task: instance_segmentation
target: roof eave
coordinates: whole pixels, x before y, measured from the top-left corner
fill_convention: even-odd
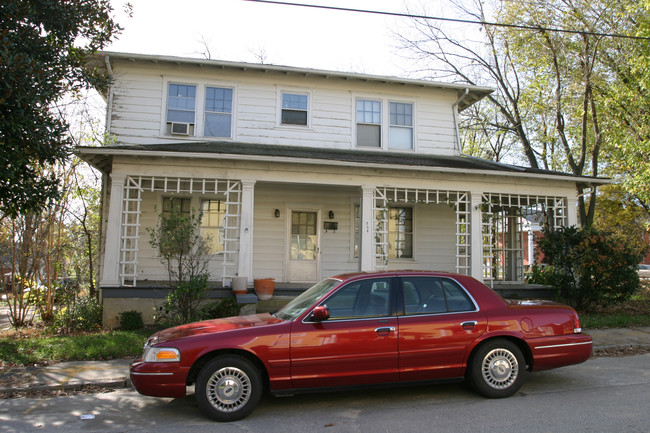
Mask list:
[[[256,155],[247,155],[227,153],[209,154],[196,152],[158,151],[153,156],[151,151],[136,149],[122,149],[95,147],[81,147],[76,149],[75,153],[87,162],[104,173],[110,173],[106,166],[112,163],[112,158],[116,156],[133,156],[199,159],[213,159],[268,162],[270,161],[282,163],[320,165],[349,167],[351,162],[332,159],[319,159],[299,157]],[[586,184],[593,186],[615,183],[612,179],[598,178],[552,173],[532,173],[524,171],[511,171],[503,172],[495,170],[479,169],[472,169],[470,174],[533,179],[555,180]],[[394,164],[359,162],[354,162],[355,166],[367,168],[447,173],[468,173],[467,168],[441,167],[437,166]],[[105,160],[110,158],[110,162]]]

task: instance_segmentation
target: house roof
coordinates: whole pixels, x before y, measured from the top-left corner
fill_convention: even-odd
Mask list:
[[[459,97],[458,110],[462,111],[494,91],[492,88],[466,84],[450,83],[427,80],[344,72],[276,65],[248,63],[196,58],[114,52],[104,51],[97,54],[91,64],[111,72],[111,59],[118,59],[133,62],[147,63],[153,65],[167,64],[174,65],[192,65],[199,68],[206,68],[210,67],[225,70],[251,71],[308,77],[316,77],[335,80],[357,81],[411,86],[424,88],[452,90],[457,92]]]
[[[224,141],[203,141],[201,142],[179,142],[160,144],[132,145],[124,145],[101,147],[77,147],[76,154],[103,172],[107,173],[111,172],[113,157],[117,156],[174,157],[282,162],[340,166],[354,166],[428,171],[499,175],[532,178],[554,179],[585,183],[594,185],[611,183],[609,179],[590,177],[500,163],[466,155],[455,156],[433,155],[400,152],[303,147],[299,146],[269,145]]]

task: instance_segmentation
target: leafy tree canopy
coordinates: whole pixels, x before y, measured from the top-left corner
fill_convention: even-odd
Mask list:
[[[2,0],[0,11],[0,215],[12,216],[38,209],[58,195],[58,178],[43,169],[55,163],[67,161],[73,143],[67,133],[68,125],[55,109],[55,104],[65,95],[92,86],[100,88],[108,83],[108,78],[98,71],[85,68],[86,57],[107,45],[121,29],[111,16],[112,10],[109,0]]]

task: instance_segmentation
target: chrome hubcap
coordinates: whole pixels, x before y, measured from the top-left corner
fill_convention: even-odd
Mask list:
[[[207,398],[211,405],[217,410],[221,412],[233,412],[242,408],[248,401],[251,395],[251,383],[249,378],[244,371],[233,367],[225,367],[215,372],[208,381],[206,389]]]
[[[516,358],[512,352],[502,348],[491,350],[485,357],[482,364],[482,376],[486,383],[491,387],[499,390],[507,388],[515,382],[518,376],[519,366]]]

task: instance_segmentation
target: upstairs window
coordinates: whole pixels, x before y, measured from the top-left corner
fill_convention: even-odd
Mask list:
[[[196,89],[196,85],[174,84],[170,83],[169,87],[167,107],[167,134],[190,135],[194,135],[195,113]]]
[[[410,103],[404,103],[390,102],[389,106],[390,114],[389,143],[389,147],[392,149],[413,149],[413,105]]]
[[[304,94],[282,93],[281,123],[289,125],[308,125],[308,95]]]
[[[215,87],[207,87],[206,91],[204,117],[204,136],[215,137],[220,137],[231,138],[232,113],[232,99],[233,93],[232,89]]]
[[[381,147],[381,101],[358,99],[356,104],[357,142],[357,146],[362,147]]]

